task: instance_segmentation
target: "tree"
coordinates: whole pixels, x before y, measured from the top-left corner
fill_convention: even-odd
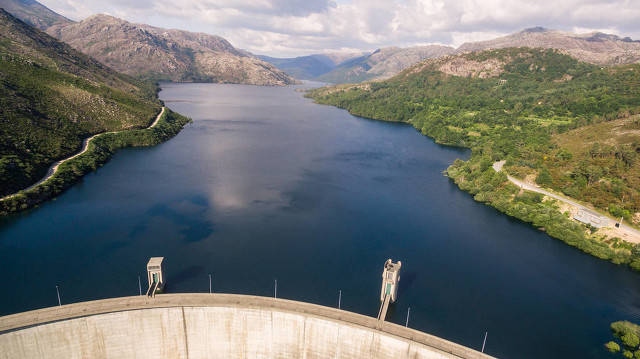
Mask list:
[[[536,178],[536,183],[537,183],[541,185],[549,187],[553,184],[553,180],[549,171],[546,167],[542,167],[537,177]]]
[[[620,347],[619,344],[613,341],[611,341],[607,343],[606,342],[605,346],[609,352],[614,353],[616,353],[620,351]]]
[[[636,334],[629,332],[625,334],[621,337],[621,338],[623,345],[628,348],[637,349],[639,344],[640,344],[640,339]]]
[[[629,145],[623,145],[619,150],[618,154],[619,156],[625,164],[629,167],[633,166],[637,156],[636,150],[631,146]]]

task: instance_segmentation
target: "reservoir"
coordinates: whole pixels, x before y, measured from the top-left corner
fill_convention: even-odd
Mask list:
[[[387,320],[404,325],[410,307],[409,326],[479,350],[487,331],[486,353],[507,358],[599,358],[607,355],[602,344],[610,340],[609,323],[616,320],[640,321],[640,274],[587,255],[473,200],[441,173],[457,158],[467,159],[469,151],[437,145],[410,126],[357,118],[337,108],[315,104],[300,92],[304,85],[279,88],[212,84],[164,84],[160,96],[170,108],[194,119],[177,137],[157,147],[121,150],[112,160],[53,201],[28,212],[0,220],[0,315],[57,305],[56,285],[64,303],[138,294],[138,275],[145,292],[145,265],[151,256],[164,256],[167,292],[208,292],[210,273],[214,292],[273,296],[276,279],[278,297],[337,307],[339,290],[343,309],[375,317],[379,309],[381,274],[386,259],[403,261],[397,302],[389,308]]]

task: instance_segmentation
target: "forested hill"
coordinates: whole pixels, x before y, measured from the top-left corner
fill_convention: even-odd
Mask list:
[[[514,205],[504,193],[506,177],[493,177],[492,162],[504,159],[508,160],[505,169],[515,175],[534,179],[540,184],[594,205],[614,215],[623,215],[630,221],[640,222],[640,165],[638,160],[640,143],[640,64],[604,68],[580,62],[555,50],[508,48],[446,57],[422,62],[385,81],[317,89],[309,94],[318,102],[345,108],[355,115],[382,120],[407,122],[440,143],[472,148],[471,161],[457,162],[447,172],[462,188],[476,195],[476,199],[486,202],[503,211],[541,227],[550,227],[551,223],[538,222],[527,213],[515,213]],[[554,234],[562,239],[581,235],[577,229],[574,234]],[[613,254],[599,255],[610,259]]]
[[[138,81],[114,71],[63,43],[15,18],[0,8],[0,196],[19,190],[39,180],[53,161],[64,158],[80,149],[84,138],[100,132],[147,127],[162,106],[156,98],[155,86]]]

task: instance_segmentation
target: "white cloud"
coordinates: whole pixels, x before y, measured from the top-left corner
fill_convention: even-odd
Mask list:
[[[42,0],[45,5],[77,21],[95,13],[106,13],[135,22],[148,23],[155,26],[207,32],[225,37],[236,46],[257,53],[279,56],[291,56],[343,49],[356,49],[369,50],[386,46],[409,46],[417,44],[434,43],[458,45],[466,41],[483,40],[535,26],[539,26],[566,31],[604,29],[608,32],[637,39],[640,35],[640,0],[456,0],[203,0]]]

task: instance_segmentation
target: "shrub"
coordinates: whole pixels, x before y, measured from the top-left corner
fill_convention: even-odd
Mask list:
[[[537,183],[541,185],[549,187],[553,184],[553,180],[549,171],[546,167],[543,167],[536,178],[536,183]]]

